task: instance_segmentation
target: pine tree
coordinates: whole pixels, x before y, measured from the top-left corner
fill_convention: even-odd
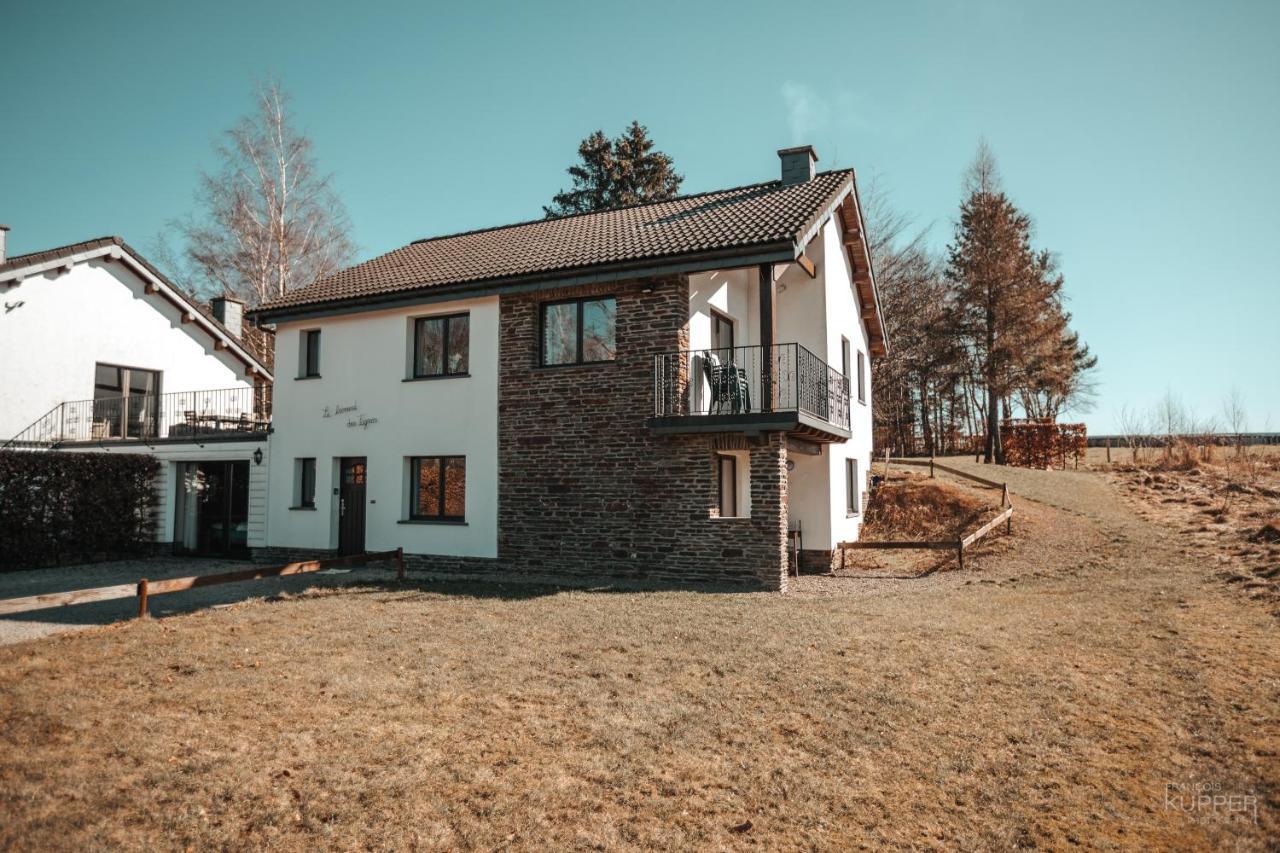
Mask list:
[[[573,181],[573,186],[556,194],[550,206],[544,206],[544,213],[548,219],[639,203],[669,199],[678,194],[683,177],[674,171],[672,158],[656,150],[646,128],[635,120],[616,139],[610,140],[602,130],[595,131],[581,142],[578,149],[579,163],[566,169]]]

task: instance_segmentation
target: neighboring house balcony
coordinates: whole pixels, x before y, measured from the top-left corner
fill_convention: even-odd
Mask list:
[[[4,449],[48,449],[68,445],[131,441],[143,443],[251,439],[265,438],[270,425],[271,405],[271,385],[164,393],[128,393],[60,403],[4,445]]]
[[[667,353],[655,357],[655,412],[648,425],[657,433],[739,432],[783,431],[817,442],[844,442],[850,438],[850,379],[797,342],[768,346],[748,346]]]

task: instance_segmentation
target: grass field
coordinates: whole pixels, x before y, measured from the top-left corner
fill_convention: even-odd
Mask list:
[[[1280,651],[1274,616],[1201,560],[1182,530],[1139,515],[1106,474],[1008,471],[1019,513],[1013,539],[998,537],[957,570],[910,581],[804,577],[792,594],[608,593],[510,587],[362,587],[326,590],[0,648],[0,846],[6,849],[181,848],[669,849],[956,848],[1270,849],[1280,834]],[[1234,797],[1239,808],[1181,807],[1193,785]]]

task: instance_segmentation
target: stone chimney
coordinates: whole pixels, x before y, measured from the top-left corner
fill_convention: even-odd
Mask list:
[[[214,297],[209,303],[214,317],[237,339],[241,338],[244,307],[244,301],[231,297]]]
[[[0,225],[0,265],[4,264],[7,259],[7,234],[10,229],[8,225]]]
[[[815,174],[815,165],[818,159],[817,155],[812,146],[806,145],[791,148],[781,149],[776,151],[781,161],[781,182],[784,187],[805,182],[812,179]]]

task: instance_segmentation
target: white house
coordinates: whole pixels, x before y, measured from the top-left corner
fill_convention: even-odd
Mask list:
[[[118,237],[106,237],[20,256],[6,256],[7,227],[0,232],[0,445],[17,449],[149,453],[160,459],[158,541],[197,553],[234,553],[265,544],[265,513],[251,511],[261,507],[267,483],[266,462],[271,372],[240,340],[242,306],[233,300],[216,300],[211,316]]]
[[[808,146],[780,151],[781,179],[661,202],[421,240],[289,293],[254,312],[256,322],[275,325],[277,372],[265,559],[404,547],[411,565],[442,571],[635,579],[657,584],[728,583],[784,589],[793,561],[829,566],[841,543],[857,539],[871,450],[870,363],[887,346],[852,169],[815,174],[816,155]]]

